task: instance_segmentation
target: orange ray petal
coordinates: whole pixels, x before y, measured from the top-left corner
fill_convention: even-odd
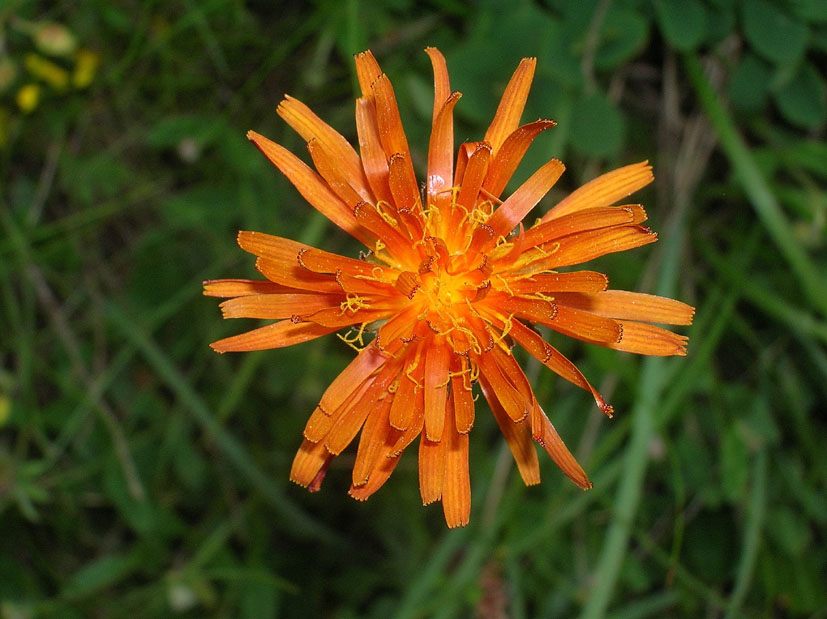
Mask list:
[[[594,487],[585,472],[571,453],[540,406],[535,402],[532,417],[532,433],[535,441],[540,444],[565,475],[582,489],[586,490]]]
[[[380,141],[388,158],[397,153],[404,154],[410,166],[410,153],[407,140],[399,112],[394,90],[386,74],[382,74],[370,85],[374,96]]]
[[[408,264],[415,264],[419,262],[418,254],[411,243],[396,226],[386,220],[373,205],[362,201],[356,207],[354,213],[358,222],[366,229],[377,236],[385,246],[390,254],[396,259],[404,261]]]
[[[449,346],[443,341],[437,342],[435,337],[433,342],[426,346],[424,358],[425,367],[424,380],[425,433],[430,441],[439,441],[443,433],[443,425],[446,415],[446,407],[449,379],[448,375],[451,352]]]
[[[453,122],[452,112],[454,107],[461,97],[461,93],[455,92],[447,99],[438,115],[435,119],[429,144],[426,187],[429,205],[435,205],[443,215],[447,215],[447,209],[451,202],[453,181],[453,151],[454,147]]]
[[[283,320],[244,333],[219,340],[210,344],[211,348],[218,353],[251,351],[285,347],[311,340],[336,331],[339,327],[326,327],[313,323],[304,322],[296,324],[289,320]]]
[[[653,179],[652,169],[645,160],[644,162],[633,164],[611,171],[587,183],[572,193],[556,205],[542,217],[542,221],[547,221],[586,208],[593,208],[611,205],[651,183]]]
[[[548,119],[541,119],[518,128],[506,138],[491,164],[489,172],[485,180],[484,189],[490,194],[496,197],[500,196],[517,168],[529,146],[540,133],[556,125],[555,121]]]
[[[305,200],[336,225],[362,242],[369,247],[373,247],[373,238],[357,224],[352,212],[345,203],[340,200],[317,174],[293,154],[279,145],[253,131],[248,131],[247,136],[275,166],[279,169],[298,190]]]
[[[312,273],[325,274],[334,274],[341,272],[356,276],[383,277],[387,276],[387,269],[378,265],[328,252],[288,239],[259,232],[239,231],[237,240],[240,247],[255,255],[275,263],[284,269],[299,267],[312,277]],[[331,281],[328,277],[320,281]]]
[[[348,265],[352,263],[362,264],[358,261],[322,251],[292,240],[257,232],[239,231],[237,240],[240,247],[257,256],[256,267],[262,274],[270,280],[286,286],[319,292],[341,293],[342,289],[333,277],[317,275],[301,265],[299,255],[313,249],[311,256],[322,255],[333,261],[339,261],[341,265]]]
[[[388,397],[387,388],[398,372],[399,364],[392,360],[385,364],[379,374],[374,378],[362,397],[357,399],[352,406],[339,416],[324,441],[324,445],[331,454],[338,455],[348,446],[362,427],[368,415],[381,400]]]
[[[442,499],[443,483],[445,472],[445,454],[446,450],[441,440],[437,442],[428,440],[424,432],[420,435],[419,458],[418,467],[420,492],[423,505],[428,505]]]
[[[512,355],[501,347],[496,347],[491,353],[503,375],[528,403],[534,401],[534,395],[531,386],[520,365]]]
[[[300,293],[301,291],[265,280],[233,279],[221,279],[217,280],[207,280],[202,283],[204,296],[227,298],[263,294]]]
[[[557,181],[566,168],[558,159],[552,159],[539,169],[508,198],[502,204],[486,222],[493,230],[495,239],[501,236],[507,236],[511,231],[546,194]]]
[[[466,213],[470,213],[475,207],[480,190],[486,177],[492,150],[489,144],[481,141],[470,155],[461,180],[461,186],[457,198],[457,203],[465,209],[458,209],[459,213],[451,216],[457,221]],[[450,226],[448,233],[452,232],[454,226]]]
[[[322,441],[327,438],[331,430],[340,418],[353,408],[356,404],[360,402],[374,381],[371,377],[361,383],[351,386],[351,391],[341,405],[331,412],[318,405],[308,419],[303,432],[305,438],[314,443]]]
[[[350,363],[333,381],[325,391],[319,403],[319,408],[328,415],[332,414],[352,394],[359,385],[386,362],[386,357],[374,346],[368,346],[359,353]]]
[[[376,264],[339,255],[314,248],[309,247],[300,249],[296,257],[298,264],[302,267],[315,273],[326,274],[335,274],[341,272],[353,276],[359,276],[383,279],[390,279],[393,275],[393,271]]]
[[[304,250],[311,249],[311,247],[294,240],[254,231],[239,231],[237,235],[237,242],[240,247],[251,254],[287,264],[298,264],[297,255]]]
[[[442,488],[442,499],[444,515],[449,528],[468,525],[471,505],[471,491],[469,465],[469,437],[467,433],[459,433],[452,423],[446,423],[443,439],[445,454],[444,474]]]
[[[290,480],[304,487],[310,486],[313,482],[317,480],[318,475],[324,471],[333,457],[320,443],[315,444],[305,439],[302,444],[295,457],[291,469],[290,476]],[[321,481],[320,479],[318,483],[314,484],[314,489],[318,491]]]
[[[650,324],[626,321],[619,321],[622,327],[622,335],[619,341],[615,342],[600,343],[600,345],[617,350],[653,356],[686,356],[687,337]]]
[[[407,430],[413,420],[418,400],[422,400],[422,407],[424,411],[424,390],[420,388],[407,376],[403,376],[400,380],[399,388],[394,398],[391,410],[390,424],[394,427],[402,431]]]
[[[524,483],[528,486],[540,483],[540,473],[539,462],[532,438],[529,424],[525,422],[515,423],[502,408],[499,400],[494,393],[485,376],[481,374],[479,382],[484,396],[488,402],[494,416],[510,448]]]
[[[536,324],[542,324],[568,336],[590,342],[609,342],[613,343],[619,340],[621,330],[618,323],[611,319],[598,316],[582,311],[558,305],[552,301],[517,297],[500,299],[495,305],[489,301],[491,294],[485,301],[490,306],[515,315],[519,318],[523,318]]]
[[[362,163],[366,177],[374,195],[378,201],[391,203],[392,197],[388,183],[388,162],[380,141],[377,124],[375,109],[372,100],[363,97],[356,100],[356,124]]]
[[[384,397],[370,412],[361,433],[355,461],[352,472],[352,484],[355,488],[366,484],[373,471],[399,438],[401,432],[391,427],[388,422],[388,412],[392,401],[390,397]]]
[[[365,501],[380,488],[388,479],[396,467],[400,460],[400,455],[381,458],[365,484],[357,487],[352,485],[347,493],[353,498],[359,501]]]
[[[490,352],[475,356],[480,369],[480,375],[485,377],[486,382],[491,386],[491,395],[497,399],[501,408],[508,416],[512,423],[518,423],[524,420],[530,411],[531,401],[526,399],[503,372],[492,353]]]
[[[335,195],[351,209],[360,202],[364,201],[364,197],[356,191],[347,176],[345,176],[346,172],[338,161],[334,159],[316,139],[312,139],[307,144],[307,149],[318,173],[324,180]],[[370,202],[376,199],[369,194]]]
[[[367,98],[372,96],[371,84],[383,74],[381,68],[370,50],[365,51],[355,54],[354,57],[358,80],[363,97]]]
[[[565,236],[544,246],[544,255],[531,263],[531,270],[548,270],[560,267],[580,264],[608,254],[634,249],[657,241],[657,234],[643,226],[632,225],[598,229]]]
[[[394,153],[389,160],[389,184],[397,212],[404,211],[417,216],[421,215],[422,209],[420,194],[409,156],[401,153]],[[420,227],[408,228],[408,235],[411,239],[418,240],[422,235],[422,228]]]
[[[313,443],[317,443],[326,437],[333,425],[337,417],[328,414],[323,410],[317,406],[307,421],[303,432],[304,438]]]
[[[397,441],[390,453],[390,457],[394,457],[402,453],[421,433],[424,426],[424,391],[420,388],[415,392],[416,397],[409,403],[413,410],[411,420],[403,434]],[[421,375],[417,380],[422,381]]]
[[[641,205],[626,205],[622,206],[610,206],[584,209],[553,219],[541,223],[531,228],[525,232],[525,247],[531,247],[557,239],[564,236],[584,231],[615,226],[643,223],[648,218],[645,211]]]
[[[671,299],[654,295],[618,290],[607,290],[590,294],[577,292],[557,294],[554,299],[560,304],[609,318],[677,325],[688,325],[692,323],[694,308],[684,303]]]
[[[420,308],[416,306],[411,306],[392,317],[383,325],[379,328],[375,341],[375,345],[381,350],[386,350],[391,351],[401,342],[409,340],[412,336],[417,325],[417,318]]]
[[[347,326],[368,323],[385,318],[395,311],[392,309],[375,309],[371,308],[363,309],[343,309],[338,307],[319,310],[302,316],[300,320],[314,323],[318,325],[339,329]]]
[[[375,280],[373,277],[357,275],[356,276],[350,275],[339,270],[335,275],[335,280],[344,292],[349,294],[366,295],[371,295],[384,297],[387,302],[389,297],[399,297],[395,294],[396,290],[392,283],[387,283]],[[396,305],[401,309],[402,305]]]
[[[448,98],[451,94],[449,76],[445,59],[441,52],[436,47],[426,47],[425,51],[428,55],[431,61],[434,75],[434,95],[433,118],[433,124],[435,125],[441,109]]]
[[[283,319],[307,314],[326,308],[339,306],[343,298],[332,295],[300,294],[261,294],[238,297],[224,301],[219,305],[224,319],[235,318]]]
[[[455,354],[452,364],[451,391],[453,396],[454,416],[454,422],[457,431],[462,434],[466,434],[470,432],[474,424],[475,410],[469,364],[467,358]]]
[[[509,334],[521,347],[547,367],[563,378],[592,394],[598,406],[607,416],[612,417],[613,409],[594,388],[576,366],[532,329],[517,320],[512,319]],[[491,314],[491,318],[498,327],[504,327],[504,323],[500,317]]]
[[[424,406],[418,406],[414,412],[414,418],[412,423],[397,441],[388,457],[392,458],[398,456],[418,437],[422,434],[422,430],[424,426]]]
[[[461,185],[465,176],[466,167],[472,154],[483,142],[476,142],[472,141],[462,143],[457,151],[456,171],[454,175],[456,185]]]
[[[517,129],[526,103],[536,67],[536,57],[522,59],[505,89],[494,118],[485,135],[484,140],[492,146],[495,155],[507,137]]]
[[[549,293],[572,292],[597,292],[606,290],[608,286],[608,277],[602,273],[586,270],[563,273],[540,273],[524,278],[508,281],[508,285],[513,294]]]
[[[256,269],[267,279],[279,284],[306,291],[336,294],[342,294],[342,288],[333,276],[316,274],[300,267],[296,261],[287,262],[258,258],[255,264]]]
[[[350,143],[338,132],[322,120],[304,104],[295,98],[286,95],[284,100],[280,102],[277,108],[277,113],[307,142],[318,141],[322,148],[341,169],[343,176],[360,196],[362,200],[369,200],[373,198],[365,177],[360,158]]]
[[[406,431],[414,419],[416,410],[420,406],[424,412],[424,365],[422,357],[422,344],[416,346],[414,352],[408,355],[403,371],[400,376],[397,388],[390,411],[389,422],[394,428]]]

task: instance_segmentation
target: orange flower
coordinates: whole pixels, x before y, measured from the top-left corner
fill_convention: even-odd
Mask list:
[[[434,71],[434,109],[424,191],[420,191],[391,83],[369,51],[354,57],[362,96],[356,100],[356,121],[360,152],[298,100],[288,96],[279,104],[278,114],[306,140],[316,172],[281,146],[252,131],[247,136],[316,209],[371,250],[359,260],[330,253],[291,240],[256,232],[239,232],[238,245],[256,256],[256,267],[267,280],[217,280],[204,282],[205,295],[230,298],[220,305],[225,318],[266,318],[277,322],[211,344],[217,352],[256,350],[289,346],[349,327],[342,339],[360,352],[327,389],[306,425],[304,439],[292,465],[291,480],[316,492],[330,463],[361,431],[349,494],[364,501],[386,481],[398,463],[402,452],[419,436],[419,483],[424,504],[441,500],[448,527],[467,525],[470,509],[468,446],[475,413],[474,384],[478,384],[513,454],[525,484],[540,483],[539,461],[531,440],[538,442],[568,477],[584,490],[592,485],[544,413],[511,349],[514,342],[560,376],[591,393],[600,409],[611,417],[612,409],[573,364],[530,327],[533,323],[596,345],[648,355],[685,355],[686,338],[647,323],[690,324],[695,310],[684,303],[650,295],[608,289],[607,276],[591,270],[558,271],[598,257],[655,242],[657,235],[642,225],[647,215],[640,204],[611,206],[654,179],[647,162],[626,166],[593,180],[554,206],[526,231],[521,222],[561,176],[564,164],[552,158],[507,198],[500,197],[533,138],[556,123],[545,119],[519,126],[537,60],[523,59],[506,87],[495,116],[482,141],[461,144],[455,162],[452,111],[461,94],[451,91],[445,59],[436,48],[427,48]]]

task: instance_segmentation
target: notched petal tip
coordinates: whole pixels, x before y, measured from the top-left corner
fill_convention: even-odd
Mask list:
[[[245,243],[258,233],[254,232],[256,231],[238,230],[236,237],[236,241],[239,246],[246,251]]]
[[[455,521],[450,521],[446,520],[446,523],[449,529],[453,529],[467,526],[470,520],[465,518]]]
[[[534,122],[545,127],[549,128],[557,126],[558,123],[554,120],[549,118],[539,118]]]
[[[362,494],[357,494],[356,489],[358,488],[354,487],[348,491],[348,496],[357,501],[363,503],[367,501],[369,497]]]
[[[387,75],[383,72],[376,76],[375,78],[370,84],[371,89],[373,90],[379,82],[389,81],[389,79]]]
[[[607,403],[603,400],[601,395],[599,403],[598,401],[598,406],[603,413],[610,419],[613,419],[614,415],[614,410],[613,406]]]

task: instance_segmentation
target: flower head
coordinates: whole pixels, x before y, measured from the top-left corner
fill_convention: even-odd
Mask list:
[[[434,71],[434,109],[424,188],[421,193],[391,84],[369,51],[355,56],[361,95],[355,103],[359,151],[300,102],[288,96],[279,104],[278,114],[305,139],[316,172],[281,146],[252,131],[247,136],[314,207],[369,249],[360,259],[339,256],[291,240],[256,232],[239,232],[238,245],[256,256],[256,267],[266,280],[217,280],[205,282],[205,295],[229,298],[220,305],[225,318],[261,318],[277,322],[211,344],[217,352],[246,351],[289,346],[349,327],[341,339],[360,352],[327,389],[306,425],[304,439],[292,465],[291,480],[317,491],[330,463],[361,431],[349,494],[364,501],[388,479],[406,448],[419,437],[419,483],[424,504],[441,500],[449,527],[467,524],[470,511],[469,434],[475,421],[475,384],[489,404],[527,485],[540,483],[539,463],[532,441],[539,443],[568,477],[584,490],[592,485],[544,413],[511,349],[515,343],[563,378],[588,391],[609,417],[613,411],[577,368],[531,327],[540,324],[564,335],[609,348],[649,355],[685,355],[686,338],[648,323],[690,324],[694,309],[675,300],[609,289],[607,276],[591,270],[559,270],[608,254],[653,243],[657,235],[642,225],[647,215],[640,204],[614,205],[654,179],[647,163],[632,164],[597,178],[559,202],[527,230],[521,222],[561,176],[564,164],[552,158],[506,198],[502,192],[534,137],[556,123],[543,119],[519,125],[537,61],[524,58],[508,83],[495,116],[482,141],[461,144],[455,160],[452,114],[461,93],[451,91],[445,60],[436,48],[427,48]]]

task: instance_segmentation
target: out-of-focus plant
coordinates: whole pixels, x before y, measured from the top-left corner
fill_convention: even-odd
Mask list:
[[[31,114],[45,102],[72,95],[73,91],[86,89],[95,78],[100,62],[100,57],[98,53],[80,44],[76,35],[65,25],[51,21],[31,21],[13,12],[8,13],[0,12],[0,148],[5,144],[13,123],[23,115]]]

